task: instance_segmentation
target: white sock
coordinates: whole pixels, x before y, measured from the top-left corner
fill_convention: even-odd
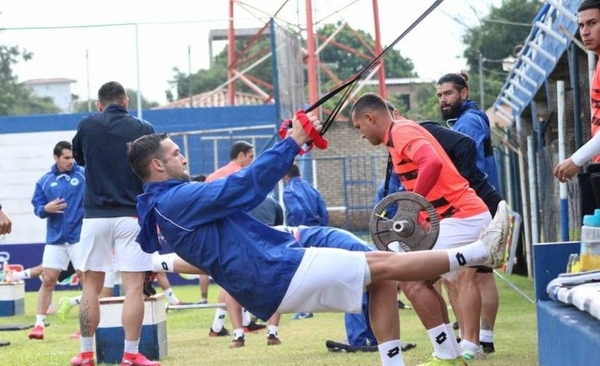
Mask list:
[[[438,358],[447,360],[456,358],[457,356],[451,341],[450,340],[451,337],[454,337],[454,333],[449,334],[444,323],[440,325],[427,330],[429,336],[434,349],[434,353]]]
[[[124,343],[124,352],[133,354],[137,354],[139,351],[139,345],[140,341],[139,339],[135,341],[131,341],[125,340]]]
[[[480,342],[484,342],[491,343],[493,342],[493,338],[494,334],[493,330],[487,330],[481,329],[480,332]]]
[[[402,355],[401,344],[400,340],[391,340],[378,345],[378,348],[382,366],[405,366]]]
[[[74,297],[72,297],[69,299],[70,305],[75,306],[80,304],[81,299],[81,295]]]
[[[39,326],[37,325],[44,327],[45,325],[45,321],[46,315],[42,315],[38,314],[36,316],[36,321],[35,326]]]
[[[175,304],[179,302],[179,300],[172,290],[172,288],[167,288],[169,289],[164,290],[164,294],[166,295],[168,299],[170,304]]]
[[[448,249],[449,265],[449,273],[463,267],[483,264],[489,257],[488,251],[484,242],[480,240],[478,240],[471,244],[456,248]]]
[[[211,329],[216,332],[220,332],[223,328],[224,327],[225,319],[227,315],[227,310],[218,308],[215,312],[215,315]]]
[[[153,260],[153,271],[156,272],[174,272],[174,257],[170,255],[166,254],[168,255],[156,255],[152,256]]]
[[[461,342],[461,346],[463,349],[474,353],[478,351],[479,346],[471,342],[466,340],[462,340]]]
[[[251,320],[251,318],[248,311],[244,308],[243,310],[242,308],[242,322],[243,326],[246,326],[250,324]]]
[[[11,277],[16,281],[25,279],[29,279],[31,278],[30,269],[25,269],[27,270],[14,272],[11,273]]]
[[[79,350],[83,353],[84,352],[94,352],[94,338],[93,336],[91,337],[81,337],[80,339],[80,343],[81,349]]]
[[[234,329],[233,334],[234,332],[234,339],[236,339],[244,336],[244,332],[243,328],[237,328],[239,329]]]
[[[268,328],[268,334],[273,334],[277,336],[278,334],[278,326],[274,325],[269,325]]]
[[[454,331],[453,326],[450,322],[449,324],[445,324],[446,329],[449,335],[450,334],[451,336],[449,340],[449,341],[452,345],[455,353],[457,357],[462,354],[462,352],[458,343],[456,339]]]

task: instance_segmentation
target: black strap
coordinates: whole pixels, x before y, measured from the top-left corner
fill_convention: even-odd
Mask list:
[[[389,190],[389,183],[391,176],[393,172],[393,166],[391,154],[388,154],[388,158],[386,170],[386,175],[384,185],[383,193],[383,197],[387,197]]]
[[[410,32],[438,6],[445,0],[436,0],[432,5],[389,45],[364,68],[353,77],[343,84],[339,86],[322,97],[314,104],[304,110],[306,114],[317,108],[330,99],[342,90],[348,88],[340,100],[339,100],[334,109],[328,118],[323,124],[320,133],[322,135],[326,132],[333,121],[341,109],[344,103],[349,96],[356,85],[357,81],[365,74],[391,49]],[[351,89],[347,87],[352,86]]]

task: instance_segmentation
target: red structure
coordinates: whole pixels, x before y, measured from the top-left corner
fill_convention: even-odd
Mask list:
[[[354,32],[364,45],[370,50],[370,54],[366,55],[354,49],[345,46],[336,42],[335,38],[323,39],[318,51],[316,47],[314,25],[319,23],[313,20],[313,7],[312,0],[305,0],[306,14],[306,47],[303,51],[308,75],[307,85],[308,95],[308,102],[311,106],[320,98],[319,91],[317,70],[321,70],[337,82],[334,88],[342,83],[332,70],[325,65],[319,63],[318,52],[328,45],[339,47],[358,56],[371,61],[377,57],[382,51],[377,0],[371,0],[372,4],[375,34],[375,46],[374,50],[355,30]],[[235,42],[237,33],[235,27],[235,5],[246,5],[242,0],[229,0],[229,27],[227,32],[228,46],[228,101],[230,105],[235,105],[235,80],[239,80],[256,92],[266,96],[265,103],[272,99],[273,86],[269,82],[246,76],[240,71],[262,56],[268,54],[269,50],[249,56],[246,52],[252,45],[268,28],[268,22],[261,28],[248,43],[244,51],[236,53]],[[386,99],[386,91],[384,59],[382,57],[373,69],[378,73],[379,93]],[[271,17],[276,18],[279,13],[290,0],[285,0]]]

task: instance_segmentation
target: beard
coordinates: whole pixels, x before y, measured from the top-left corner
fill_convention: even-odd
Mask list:
[[[457,118],[458,110],[460,106],[460,104],[453,104],[449,105],[445,105],[440,107],[441,113],[444,120],[447,120]],[[444,109],[444,107],[449,107],[448,109]]]

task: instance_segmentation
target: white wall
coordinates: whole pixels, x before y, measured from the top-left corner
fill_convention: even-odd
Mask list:
[[[9,134],[0,134],[0,202],[5,212],[11,219],[13,223],[12,233],[7,235],[0,235],[0,249],[2,244],[45,243],[45,220],[41,219],[34,215],[31,200],[37,180],[50,169],[53,163],[53,149],[57,142],[62,140],[71,141],[76,131],[56,131],[51,132]]]

